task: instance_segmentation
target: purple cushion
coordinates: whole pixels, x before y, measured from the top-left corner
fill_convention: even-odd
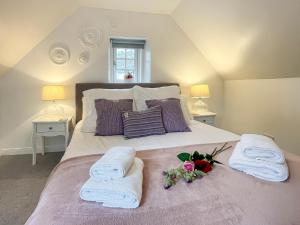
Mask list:
[[[162,110],[162,113],[163,123],[167,133],[174,132],[187,132],[191,131],[186,122],[181,108],[180,101],[179,99],[173,98],[168,98],[170,99],[158,100],[146,100],[146,103],[148,107],[161,106]]]
[[[133,109],[133,100],[131,99],[112,100],[102,99],[98,99],[96,100],[95,101],[95,106],[97,113],[96,133],[94,134],[97,136],[104,136],[121,135],[124,133],[123,131],[122,112],[127,111],[132,111]]]
[[[124,127],[124,136],[127,138],[133,138],[154,135],[159,135],[164,134],[166,133],[165,129],[163,125],[161,110],[160,106],[156,107],[155,107],[142,111],[134,111],[124,112],[122,115]]]

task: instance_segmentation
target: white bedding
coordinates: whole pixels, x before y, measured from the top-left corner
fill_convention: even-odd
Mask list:
[[[102,154],[110,148],[116,146],[129,146],[133,147],[138,151],[172,147],[189,145],[200,144],[219,143],[239,140],[240,136],[225,130],[224,130],[198,122],[193,120],[190,125],[192,132],[168,133],[164,135],[159,135],[137,138],[128,140],[121,136],[114,136],[98,137],[91,133],[87,133],[81,132],[82,120],[77,124],[74,131],[72,139],[62,159],[63,160],[74,157],[93,154]]]

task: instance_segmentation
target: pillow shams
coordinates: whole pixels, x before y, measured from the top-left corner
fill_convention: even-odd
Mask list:
[[[146,100],[157,99],[177,98],[180,98],[180,89],[178,86],[172,85],[174,86],[170,86],[155,88],[147,88],[141,87],[137,85],[133,87],[133,94],[135,101],[136,107],[138,111],[145,110],[147,109]]]
[[[153,107],[149,109],[141,111],[137,111],[127,112],[122,113],[122,116],[124,128],[124,136],[127,138],[134,138],[153,135],[159,135],[164,134],[166,133],[165,129],[163,125],[161,110],[161,106],[156,106],[158,107]]]
[[[127,111],[132,111],[133,105],[133,100],[131,99],[112,100],[103,99],[99,99],[95,100],[95,106],[97,113],[97,120],[95,136],[103,136],[122,135],[123,133],[123,129],[122,112]]]

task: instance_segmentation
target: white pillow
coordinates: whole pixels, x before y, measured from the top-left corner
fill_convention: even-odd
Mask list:
[[[82,120],[85,120],[87,112],[87,101],[85,97],[83,97],[82,100]]]
[[[95,133],[96,127],[97,114],[95,106],[95,100],[98,99],[107,99],[111,100],[128,99],[134,99],[132,89],[89,89],[91,90],[84,91],[83,94],[83,120],[81,130],[82,132]]]
[[[193,117],[191,113],[190,112],[188,105],[187,97],[182,95],[181,94],[180,99],[181,106],[183,113],[184,117],[187,124],[189,125],[191,124],[191,120],[193,120]]]
[[[181,107],[187,124],[190,124],[190,114],[187,105],[187,103],[184,98],[180,96],[180,89],[179,87],[174,85],[175,86],[170,86],[155,88],[145,88],[138,86],[134,86],[133,89],[133,93],[136,106],[137,110],[139,111],[147,109],[146,100],[150,100],[157,99],[157,100],[169,98],[175,98],[180,99],[181,103]]]
[[[134,86],[133,89],[133,93],[136,105],[136,107],[138,111],[145,110],[147,109],[146,100],[151,100],[155,99],[159,100],[169,98],[175,98],[180,99],[180,88],[177,86],[171,86],[155,88],[145,88],[138,86]]]

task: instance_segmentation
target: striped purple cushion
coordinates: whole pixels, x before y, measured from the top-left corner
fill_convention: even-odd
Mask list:
[[[97,113],[96,133],[94,134],[97,136],[106,136],[119,135],[123,135],[123,131],[122,112],[127,111],[132,111],[133,109],[133,100],[131,99],[112,100],[102,99],[98,99],[96,100],[95,101],[95,106]]]
[[[124,134],[126,138],[134,138],[153,135],[158,135],[165,134],[166,132],[164,128],[162,119],[161,108],[160,106],[156,107],[153,107],[149,109],[142,111],[134,111],[124,112],[122,115],[124,127]]]
[[[159,100],[146,100],[146,105],[147,103],[148,108],[156,106],[161,106],[162,112],[163,123],[167,133],[174,132],[190,132],[191,130],[188,126],[186,122],[181,108],[180,101],[179,99],[173,98],[167,98],[169,99]]]

